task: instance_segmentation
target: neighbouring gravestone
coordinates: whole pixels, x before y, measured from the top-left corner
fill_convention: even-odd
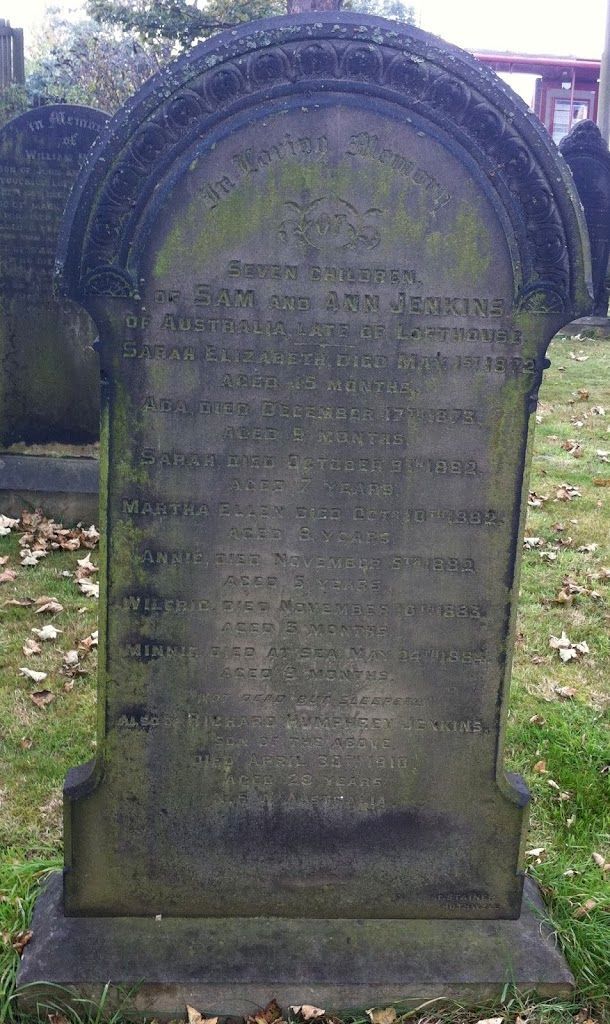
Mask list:
[[[560,144],[559,148],[571,171],[584,209],[590,243],[594,300],[594,313],[605,317],[608,313],[608,293],[606,282],[610,249],[610,154],[597,126],[592,120],[584,120],[576,124]]]
[[[135,1007],[158,1016],[176,1015],[185,1001],[209,1011],[239,1012],[270,997],[337,1008],[446,995],[480,1000],[512,983],[550,993],[569,992],[570,974],[523,896],[522,849],[528,793],[521,778],[505,776],[502,755],[527,475],[527,441],[548,341],[561,325],[590,308],[583,252],[585,228],[570,176],[541,125],[497,78],[461,51],[414,29],[360,16],[317,14],[248,25],[195,49],[149,83],[116,119],[69,208],[62,256],[65,288],[100,324],[103,401],[103,531],[99,754],[94,762],[72,771],[66,783],[66,867],[41,896],[18,980],[72,986],[79,994],[99,992],[106,981],[136,987]]]
[[[57,300],[53,294],[53,278],[58,231],[68,194],[94,142],[109,118],[102,111],[74,105],[51,105],[31,110],[5,124],[0,133],[0,445],[58,442],[77,443],[96,441],[99,436],[99,361],[92,347],[96,330],[85,312],[67,299]]]

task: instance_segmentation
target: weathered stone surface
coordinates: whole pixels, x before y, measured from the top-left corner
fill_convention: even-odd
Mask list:
[[[595,314],[606,316],[608,311],[608,292],[605,284],[610,250],[610,154],[597,126],[592,120],[585,120],[576,123],[570,132],[560,143],[559,148],[573,175],[578,192],[584,208],[590,243],[595,307]]]
[[[70,105],[52,105],[31,110],[7,123],[0,132],[0,443],[64,441],[76,443],[97,440],[99,433],[99,361],[91,346],[97,333],[87,314],[70,300],[58,301],[53,295],[52,285],[58,231],[68,194],[91,147],[108,119],[100,110]]]
[[[18,517],[23,509],[32,510],[43,507],[46,514],[67,526],[81,521],[97,522],[99,507],[98,493],[99,473],[99,459],[92,457],[52,457],[41,455],[0,453],[0,506],[5,514]]]
[[[361,977],[385,954],[385,934],[376,921],[422,919],[417,935],[439,935],[433,920],[518,919],[522,908],[521,848],[528,795],[522,779],[504,776],[502,749],[513,635],[529,431],[549,339],[566,322],[590,309],[583,245],[585,226],[569,175],[543,128],[499,81],[465,54],[415,30],[360,16],[318,14],[249,25],[190,52],[117,117],[72,207],[63,256],[65,289],[100,323],[103,390],[102,491],[104,536],[99,757],[66,780],[66,917],[147,917],[267,919],[249,929],[272,974],[279,963],[267,924],[341,934],[361,920],[369,937]]]
[[[523,782],[503,776],[501,742],[509,670],[526,439],[549,336],[588,301],[582,277],[581,227],[566,175],[546,136],[494,79],[462,55],[412,31],[346,18],[313,26],[298,18],[246,30],[211,47],[224,61],[209,72],[205,47],[176,66],[171,80],[149,87],[93,164],[69,239],[65,275],[68,289],[105,325],[101,359],[106,388],[107,628],[102,666],[105,733],[97,763],[72,774],[67,783],[66,908],[72,914],[266,915],[336,917],[517,917],[521,906],[520,852],[527,795]]]
[[[275,996],[284,1007],[311,1003],[336,1010],[358,1009],[398,1002],[408,1007],[439,998],[476,1003],[497,995],[506,985],[550,997],[570,997],[574,981],[543,919],[542,902],[531,879],[527,879],[523,914],[519,920],[490,921],[304,920],[235,918],[215,919],[76,918],[63,916],[60,875],[55,875],[38,901],[33,924],[34,937],[24,950],[19,982],[27,986],[19,1000],[22,1008],[38,1012],[46,1021],[49,1001],[56,1005],[63,995],[38,983],[43,979],[54,978],[57,985],[98,1001],[109,978],[115,986],[105,997],[105,1009],[118,1005],[126,1016],[144,1013],[157,1019],[182,1020],[186,1003],[208,1013],[249,1014]]]

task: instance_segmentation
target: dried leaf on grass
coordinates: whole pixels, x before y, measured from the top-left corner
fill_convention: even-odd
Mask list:
[[[10,534],[12,530],[18,526],[19,520],[13,519],[0,513],[0,536],[6,536]]]
[[[14,581],[17,575],[16,571],[12,569],[5,569],[0,575],[0,584]]]
[[[98,598],[99,596],[99,584],[86,579],[79,579],[78,584],[79,588],[84,595],[89,597]]]
[[[554,562],[558,556],[557,551],[550,549],[545,550],[537,552],[542,559],[550,562]]]
[[[32,559],[22,564],[34,565],[36,559],[53,550],[77,550],[81,548],[93,549],[99,541],[99,533],[95,527],[91,526],[85,529],[80,523],[74,529],[66,529],[61,524],[44,516],[41,511],[30,512],[24,511],[18,521],[11,521],[21,534],[21,546],[25,552],[25,557]]]
[[[18,932],[12,939],[11,944],[16,951],[21,956],[25,948],[32,939],[33,933],[31,930]]]
[[[596,908],[598,904],[595,899],[590,898],[576,908],[573,913],[573,918],[581,919],[587,916],[590,912]]]
[[[533,491],[529,491],[527,503],[530,507],[542,507],[544,502],[548,501],[549,497],[548,495],[540,495]]]
[[[569,700],[575,697],[578,691],[573,687],[565,686],[554,686],[553,689],[556,694],[562,699]]]
[[[525,851],[525,856],[529,859],[535,864],[540,864],[546,857],[546,850],[543,846],[538,848],[534,848],[530,850]]]
[[[25,656],[28,657],[40,654],[42,649],[38,643],[33,638],[27,637],[22,647],[22,651]]]
[[[21,667],[19,670],[19,674],[37,683],[39,683],[48,677],[48,673],[40,671],[36,671],[31,669],[27,667]]]
[[[308,1004],[304,1004],[299,1006],[290,1006],[290,1011],[302,1021],[309,1021],[326,1015],[326,1010]],[[368,1015],[372,1011],[366,1011]]]
[[[98,630],[95,630],[87,637],[80,641],[79,645],[79,649],[83,650],[87,652],[93,648],[97,648],[98,644]]]
[[[562,483],[557,489],[555,493],[555,500],[560,501],[569,501],[582,496],[581,491],[577,488],[571,485],[564,483]]]
[[[76,571],[76,579],[82,579],[99,571],[99,567],[93,564],[90,559],[91,559],[90,552],[82,559],[78,559],[77,562],[79,568]]]
[[[372,1024],[393,1024],[397,1019],[397,1013],[395,1007],[388,1007],[386,1008],[372,1008],[367,1010],[366,1014]]]
[[[264,1008],[256,1013],[245,1018],[246,1024],[273,1024],[273,1022],[281,1020],[282,1016],[282,1012],[277,1000],[272,999]]]
[[[34,605],[34,600],[27,598],[25,599],[11,599],[3,602],[3,607],[30,607]]]
[[[31,632],[38,636],[41,641],[54,641],[63,631],[58,629],[51,624],[47,624],[40,629],[32,626]]]
[[[74,649],[66,652],[64,656],[61,670],[63,674],[73,677],[79,675],[86,675],[86,670],[80,664],[78,651]],[[66,684],[64,684],[65,689]]]
[[[38,549],[33,551],[26,548],[20,551],[21,559],[20,564],[23,566],[36,566],[41,558],[45,558],[48,553],[47,551]]]
[[[37,691],[30,694],[30,698],[35,705],[40,708],[43,708],[47,706],[55,699],[55,695],[50,690],[43,690],[41,691]]]
[[[204,1021],[207,1024],[217,1024],[219,1017],[206,1017],[200,1013],[197,1009],[187,1004],[186,1008],[188,1024],[203,1024]]]
[[[547,785],[555,791],[556,791],[558,795],[555,799],[559,802],[566,802],[572,798],[572,794],[566,791],[562,791],[559,785],[552,779],[547,779]]]
[[[52,614],[56,614],[64,611],[64,606],[53,597],[46,596],[38,598],[35,602],[36,606],[36,614],[48,613]]]
[[[561,445],[561,448],[566,451],[575,458],[581,458],[583,454],[583,450],[581,444],[576,439],[570,438],[563,441]]]
[[[604,856],[596,852],[592,853],[592,858],[597,866],[605,873],[610,871],[610,862],[606,860]]]
[[[562,662],[568,662],[576,659],[580,656],[591,652],[586,642],[575,643],[571,641],[565,632],[562,632],[561,637],[551,636],[549,640],[549,646],[557,651]]]

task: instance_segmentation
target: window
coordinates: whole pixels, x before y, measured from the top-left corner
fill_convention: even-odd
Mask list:
[[[578,99],[570,100],[570,98],[562,99],[554,99],[551,132],[553,140],[557,145],[565,137],[576,122],[588,118],[589,114],[589,100],[585,99]],[[571,120],[570,117],[570,107],[571,109]]]

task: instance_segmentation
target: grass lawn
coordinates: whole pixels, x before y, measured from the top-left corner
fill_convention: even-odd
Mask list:
[[[408,1017],[428,1024],[496,1018],[516,1024],[610,1022],[610,558],[610,342],[556,338],[550,349],[552,364],[541,391],[531,482],[505,766],[524,775],[534,795],[526,865],[542,886],[559,939],[578,982],[574,1002],[540,1001],[510,991],[496,1004],[472,1010],[428,1008]],[[0,1022],[22,1022],[11,1000],[19,947],[25,942],[38,880],[61,859],[61,788],[67,768],[89,759],[94,752],[95,660],[96,599],[81,584],[97,577],[79,564],[87,555],[87,549],[53,551],[33,565],[21,566],[19,535],[14,531],[0,541],[0,661]],[[48,638],[32,631],[51,625],[61,632]],[[33,603],[42,597],[56,599],[62,610]],[[37,680],[19,673],[24,667],[47,675]],[[26,640],[37,643],[41,652],[24,654]],[[374,1024],[392,1024],[390,1013]],[[60,1014],[50,1024],[63,1024]]]

